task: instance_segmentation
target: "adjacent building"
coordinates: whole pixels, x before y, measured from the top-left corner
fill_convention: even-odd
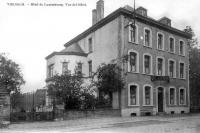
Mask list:
[[[92,21],[93,25],[85,31],[68,42],[64,45],[64,49],[59,52],[54,52],[46,57],[47,63],[47,79],[56,74],[61,74],[65,72],[70,73],[74,72],[75,67],[84,74],[84,76],[89,78],[101,63],[108,63],[115,62],[119,64],[123,70],[122,74],[126,83],[125,88],[118,92],[113,93],[113,108],[121,110],[121,116],[142,115],[146,115],[162,113],[172,114],[177,113],[188,113],[190,104],[189,93],[189,57],[187,40],[191,38],[191,34],[185,32],[177,29],[171,26],[171,20],[165,16],[159,20],[152,19],[148,15],[147,9],[140,7],[135,10],[128,5],[113,12],[104,18],[104,0],[98,0],[96,7],[92,12]]]

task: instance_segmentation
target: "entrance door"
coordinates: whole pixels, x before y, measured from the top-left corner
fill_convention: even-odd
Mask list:
[[[163,88],[159,87],[158,90],[158,112],[163,112]]]

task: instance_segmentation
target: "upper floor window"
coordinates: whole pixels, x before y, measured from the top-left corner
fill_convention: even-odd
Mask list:
[[[92,61],[90,61],[88,62],[89,68],[89,76],[92,76]]]
[[[164,50],[164,35],[162,33],[158,33],[157,36],[157,48],[160,50]]]
[[[184,105],[186,101],[186,93],[185,88],[180,88],[179,91],[179,103],[180,105]]]
[[[151,66],[152,68],[152,57],[149,55],[144,55],[143,60],[144,61],[143,64],[144,62],[143,67],[143,72],[146,74],[151,74],[152,73],[151,68],[152,70]]]
[[[175,42],[173,37],[170,37],[169,40],[169,52],[174,53],[175,53]]]
[[[139,90],[139,86],[135,84],[133,84],[129,85],[129,87],[128,92],[129,90],[128,95],[129,93],[128,97],[129,99],[128,100],[129,106],[131,106],[138,105],[139,101],[139,92],[138,94]]]
[[[162,76],[164,75],[164,65],[165,67],[164,62],[164,58],[159,58],[161,57],[157,58],[157,75]]]
[[[136,43],[137,41],[137,35],[138,37],[137,33],[137,29],[138,31],[137,25],[134,25],[134,24],[130,22],[129,25],[129,42],[133,42]]]
[[[180,62],[179,65],[179,78],[184,79],[185,77],[185,64],[182,62]]]
[[[169,66],[167,67],[169,67],[168,71],[169,69],[168,73],[169,71],[168,75],[173,78],[177,75],[175,74],[176,72],[175,68],[176,70],[175,60],[170,59],[168,62]]]
[[[131,50],[130,49],[129,54],[128,52],[130,59],[129,57],[128,70],[131,72],[139,72],[139,56],[138,52]]]
[[[89,53],[93,52],[93,43],[92,38],[89,38],[88,41],[88,49]]]
[[[179,41],[179,54],[181,55],[185,55],[185,48],[184,43],[181,39],[181,41]]]
[[[52,64],[48,66],[48,77],[50,78],[54,76],[53,73],[54,69],[54,65]]]
[[[150,29],[145,28],[144,31],[144,45],[148,47],[151,47],[151,33]]]
[[[67,62],[63,62],[62,65],[62,74],[70,74],[68,67],[69,63]]]

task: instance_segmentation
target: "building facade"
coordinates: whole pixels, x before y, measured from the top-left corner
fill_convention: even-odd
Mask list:
[[[173,114],[174,113],[185,113],[189,112],[189,107],[190,103],[189,96],[189,57],[187,40],[191,38],[190,34],[172,27],[170,18],[164,17],[159,20],[155,20],[149,17],[145,8],[141,7],[137,8],[134,12],[133,7],[127,6],[118,9],[104,18],[104,0],[98,0],[96,8],[92,12],[92,19],[93,25],[88,29],[65,44],[65,49],[59,52],[54,52],[46,57],[47,63],[47,79],[56,74],[61,74],[65,72],[73,73],[74,69],[77,68],[87,77],[91,76],[92,72],[95,72],[98,66],[103,63],[108,63],[115,62],[119,64],[123,70],[122,74],[126,84],[124,89],[119,92],[113,93],[113,108],[121,110],[121,116],[140,115],[145,115],[163,113]]]

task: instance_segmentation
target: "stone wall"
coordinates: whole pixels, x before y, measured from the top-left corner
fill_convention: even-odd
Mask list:
[[[121,116],[121,111],[118,109],[97,109],[95,110],[77,110],[61,111],[61,110],[56,112],[56,118],[59,119],[67,120],[72,119],[87,118],[87,117],[91,118],[100,117],[110,117]]]

